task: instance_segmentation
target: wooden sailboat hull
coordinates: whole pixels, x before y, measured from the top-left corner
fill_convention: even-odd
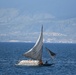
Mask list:
[[[39,65],[39,61],[33,60],[22,60],[18,62],[19,63],[15,65],[18,66],[52,66],[53,64],[54,63],[51,64],[47,63],[46,65],[46,63]]]

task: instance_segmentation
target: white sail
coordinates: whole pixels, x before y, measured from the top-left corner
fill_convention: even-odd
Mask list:
[[[42,60],[42,52],[43,40],[43,26],[42,26],[40,35],[36,43],[33,47],[33,49],[32,47],[29,51],[25,52],[24,56],[37,60]]]

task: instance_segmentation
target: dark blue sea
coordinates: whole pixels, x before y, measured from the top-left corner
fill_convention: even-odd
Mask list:
[[[47,47],[52,51],[55,53],[56,53],[56,57],[54,59],[55,64],[51,66],[44,66],[46,67],[42,66],[38,67],[40,66],[16,66],[15,64],[20,60],[27,59],[23,56],[22,55],[22,54],[29,50],[34,44],[35,43],[11,43],[1,42],[0,45],[0,75],[76,75],[76,44],[69,44],[53,43],[45,43],[43,49],[43,60],[44,62],[49,59],[50,59],[49,61],[50,63],[54,62],[52,60],[44,48]]]

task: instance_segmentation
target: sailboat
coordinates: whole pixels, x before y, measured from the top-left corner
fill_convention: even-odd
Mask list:
[[[33,47],[22,55],[28,58],[31,58],[33,60],[23,60],[18,63],[18,65],[25,65],[28,66],[26,65],[31,66],[33,65],[34,66],[38,65],[39,66],[49,66],[53,64],[49,64],[46,62],[45,64],[42,59],[43,49],[43,27],[42,25],[41,32],[37,41]],[[47,48],[46,49],[49,53],[51,56],[52,57],[54,57],[56,54],[51,51]]]

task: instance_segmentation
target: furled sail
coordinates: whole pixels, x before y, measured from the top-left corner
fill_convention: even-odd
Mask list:
[[[47,48],[45,49],[48,51],[52,58],[56,56],[56,54]]]
[[[36,43],[33,47],[34,48],[32,48],[28,51],[24,53],[24,56],[37,60],[42,60],[42,52],[43,40],[43,26],[42,26],[40,35]]]

